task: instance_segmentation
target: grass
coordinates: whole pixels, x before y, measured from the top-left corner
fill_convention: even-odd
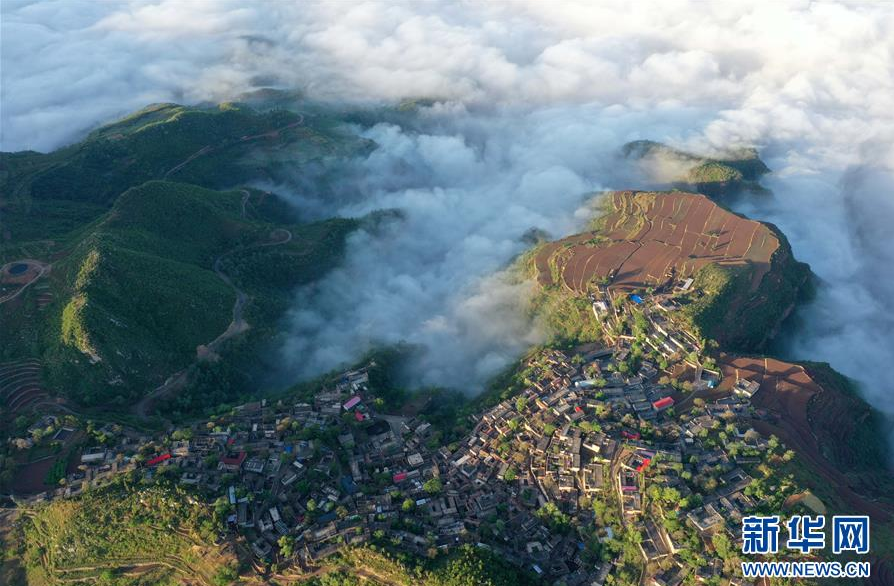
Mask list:
[[[542,319],[551,333],[553,343],[564,346],[601,340],[601,327],[596,321],[591,309],[589,301],[584,297],[578,296],[561,286],[544,287],[536,294],[532,301],[530,310]]]
[[[707,161],[696,166],[689,170],[687,177],[688,182],[695,184],[712,183],[741,182],[744,179],[742,173],[729,165],[715,161]]]
[[[26,512],[18,544],[29,584],[50,584],[77,579],[90,583],[104,584],[177,583],[183,579],[197,579],[207,583],[218,567],[225,565],[228,561],[214,544],[210,512],[202,505],[197,504],[180,490],[160,486],[132,487],[123,482],[117,482],[102,489],[92,491],[77,499],[56,500]],[[143,577],[121,575],[122,569],[145,566],[149,573]]]
[[[428,559],[411,556],[402,552],[393,553],[376,546],[345,549],[332,561],[334,577],[340,577],[350,573],[350,568],[359,568],[385,583],[398,585],[447,586],[466,586],[472,584],[483,586],[533,586],[540,583],[532,573],[516,568],[484,548],[464,545],[446,554],[438,554]],[[333,582],[332,584],[351,584],[351,581]],[[325,585],[326,581],[320,580],[316,584]]]

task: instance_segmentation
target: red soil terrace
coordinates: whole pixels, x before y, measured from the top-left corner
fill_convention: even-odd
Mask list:
[[[681,192],[663,193],[626,191],[607,194],[612,210],[600,220],[602,227],[601,231],[583,233],[550,243],[541,248],[534,260],[540,284],[546,286],[555,284],[551,264],[557,267],[562,285],[575,292],[586,292],[589,283],[614,275],[610,286],[630,289],[656,285],[666,281],[671,271],[678,277],[690,276],[709,263],[728,264],[752,263],[757,267],[752,283],[755,288],[769,269],[772,255],[780,246],[779,240],[769,228],[761,223],[743,218],[725,210],[702,195]]]
[[[836,391],[829,390],[817,384],[803,367],[770,358],[760,358],[734,357],[722,355],[720,363],[724,379],[717,391],[728,391],[739,378],[760,382],[760,388],[751,400],[754,406],[775,414],[779,417],[776,423],[760,420],[752,421],[755,429],[765,435],[774,434],[801,456],[815,472],[827,482],[850,509],[870,515],[874,521],[887,522],[892,521],[892,512],[888,506],[865,497],[853,490],[851,480],[823,455],[810,419],[808,407],[809,403]],[[824,425],[834,424],[834,418],[824,418]]]

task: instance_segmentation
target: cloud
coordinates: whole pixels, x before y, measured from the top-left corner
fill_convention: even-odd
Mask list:
[[[738,4],[673,1],[640,3],[528,1],[510,3],[398,3],[82,2],[2,3],[2,148],[48,150],[66,143],[100,122],[155,101],[222,100],[252,88],[258,80],[301,89],[318,99],[375,103],[411,96],[434,96],[449,104],[427,111],[419,128],[376,127],[365,131],[383,146],[358,166],[370,174],[358,190],[363,198],[340,200],[334,211],[357,214],[384,205],[406,210],[405,225],[379,235],[360,233],[352,239],[347,265],[313,291],[305,291],[294,317],[297,331],[316,341],[293,348],[319,366],[352,356],[367,340],[401,338],[435,344],[444,355],[484,339],[497,357],[486,356],[484,346],[468,346],[483,359],[465,367],[448,361],[428,366],[437,379],[472,385],[535,334],[496,308],[518,292],[506,287],[488,301],[481,292],[499,288],[484,280],[521,250],[520,235],[533,225],[558,233],[574,229],[582,192],[596,187],[628,187],[609,154],[624,141],[648,137],[700,152],[746,144],[759,147],[774,170],[775,198],[744,204],[743,210],[779,224],[790,238],[796,255],[810,262],[825,284],[816,303],[801,313],[805,327],[790,348],[797,358],[821,358],[864,383],[864,391],[881,409],[890,403],[892,385],[873,374],[873,364],[889,364],[894,356],[894,338],[885,301],[892,291],[892,184],[894,121],[894,9],[886,3],[782,2]],[[492,342],[493,319],[503,320],[517,342]],[[321,314],[337,321],[344,335],[322,325]]]

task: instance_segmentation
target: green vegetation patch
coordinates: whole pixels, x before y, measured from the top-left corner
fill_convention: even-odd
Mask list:
[[[802,363],[810,376],[824,391],[814,396],[808,405],[808,417],[820,448],[825,456],[847,474],[866,492],[874,495],[890,497],[894,492],[890,476],[887,472],[887,463],[891,461],[891,448],[888,440],[891,431],[889,423],[860,396],[855,382],[840,374],[825,363],[806,362]]]
[[[540,317],[549,329],[553,337],[553,342],[561,346],[568,346],[601,340],[601,325],[597,323],[588,300],[584,297],[577,296],[560,286],[552,286],[541,289],[532,300],[531,311],[536,315]]]
[[[352,569],[356,569],[358,574],[364,578],[383,583],[405,586],[417,585],[432,586],[533,586],[539,583],[533,574],[517,568],[485,548],[463,545],[447,554],[439,554],[434,548],[429,559],[413,557],[401,552],[393,554],[376,546],[343,550],[332,562],[336,567],[326,575],[304,582],[309,586],[351,586],[358,583]]]
[[[687,177],[688,181],[695,184],[721,182],[742,181],[744,178],[741,172],[727,164],[715,161],[707,161],[696,166],[689,170]]]
[[[181,490],[160,487],[130,487],[124,482],[117,482],[102,489],[89,492],[80,498],[53,501],[28,511],[24,517],[20,547],[29,582],[33,584],[47,584],[77,579],[91,583],[127,583],[115,579],[118,571],[125,568],[143,567],[156,573],[156,578],[163,580],[174,575],[181,577],[196,577],[207,580],[224,561],[213,545],[214,536],[208,511]]]
[[[770,170],[759,157],[756,149],[750,148],[737,149],[717,158],[705,157],[677,149],[658,142],[647,140],[640,140],[628,143],[622,147],[622,153],[625,157],[636,160],[651,160],[664,161],[680,167],[681,173],[670,181],[675,187],[694,190],[712,197],[721,197],[744,190],[755,192],[765,191],[758,183],[759,179]]]
[[[287,180],[302,165],[328,157],[345,155],[369,148],[368,141],[346,135],[328,114],[302,115],[279,108],[256,110],[246,105],[229,103],[213,107],[191,107],[174,104],[156,104],[96,130],[80,142],[46,154],[32,151],[0,154],[0,191],[6,195],[3,226],[4,238],[19,241],[60,237],[81,225],[97,218],[126,190],[153,179],[167,179],[217,189],[226,188],[259,178],[275,181]]]

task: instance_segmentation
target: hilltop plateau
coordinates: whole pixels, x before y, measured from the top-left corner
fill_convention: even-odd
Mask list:
[[[793,306],[810,273],[808,266],[795,260],[786,240],[771,226],[743,218],[721,207],[703,195],[680,192],[647,192],[625,191],[600,195],[601,214],[594,222],[591,231],[540,245],[527,259],[543,294],[535,305],[545,308],[548,320],[555,324],[562,324],[548,315],[560,299],[570,297],[582,299],[600,287],[631,292],[664,291],[679,281],[692,280],[685,290],[680,289],[677,301],[684,306],[683,314],[701,338],[717,340],[723,348],[738,351],[753,351],[761,348]],[[560,334],[569,338],[569,330],[559,326]]]

